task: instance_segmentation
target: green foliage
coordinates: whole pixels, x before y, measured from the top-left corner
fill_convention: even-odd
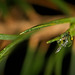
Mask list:
[[[30,36],[31,35],[33,34],[27,32],[31,32],[31,31],[39,29],[45,27],[54,25],[68,22],[73,22],[71,21],[75,18],[66,18],[68,19],[63,19],[49,22],[49,23],[39,25],[35,27],[29,29],[23,32],[18,35],[11,35],[1,34],[0,37],[1,35],[1,39],[6,40],[15,40],[0,52],[0,63],[3,59],[4,61],[6,56],[7,58],[8,56],[14,49],[16,45],[24,40],[28,39]],[[47,53],[44,53],[38,52],[36,55],[34,63],[33,60],[35,54],[35,50],[31,49],[33,48],[28,47],[28,50],[26,51],[28,51],[26,56],[24,64],[22,70],[21,75],[26,74],[26,75],[30,75],[31,73],[32,72],[32,75],[36,75],[35,74],[37,75],[40,71],[44,62],[45,54]],[[74,32],[74,28],[72,27],[70,27],[70,29],[61,35],[48,42],[49,43],[60,40],[62,38],[67,37],[68,40],[69,38],[68,44],[71,40],[69,36],[71,36],[72,33],[72,37],[73,37],[75,33],[75,31],[73,35],[72,32],[73,30]],[[57,62],[56,71],[56,75],[58,75],[57,71],[58,73],[57,69],[58,70],[57,68],[61,68],[61,66],[62,62],[61,64],[62,60],[61,62]],[[52,61],[52,59],[53,57],[56,58],[53,56],[50,56],[50,61],[48,61],[53,63],[51,63],[51,64],[49,62],[49,64],[50,67],[55,61],[54,60]],[[48,70],[49,71],[48,74],[49,75],[51,73],[53,66],[51,67],[50,68],[50,71],[48,69],[49,69],[49,67],[48,67],[45,73],[45,75],[46,75],[47,71]],[[30,70],[32,64],[33,61],[34,65],[32,68],[32,70]],[[63,60],[63,56],[62,55],[60,59]],[[60,63],[60,67],[58,67],[58,63]],[[70,34],[71,35],[67,35],[68,31]],[[58,58],[58,57],[55,59],[59,61],[57,58]],[[71,26],[75,26],[74,24]],[[63,54],[63,53],[64,52],[60,53]],[[66,37],[65,35],[66,33]],[[32,71],[30,72],[28,71]],[[60,73],[58,74],[60,75]],[[62,37],[63,36],[65,37]]]
[[[62,0],[49,0],[56,4],[61,11],[65,14],[69,16],[71,16],[70,11],[71,11],[69,7],[68,8],[67,3]]]
[[[9,6],[13,4],[19,6],[23,11],[27,13],[31,10],[33,10],[33,8],[29,3],[28,4],[26,0],[3,0],[5,1],[0,0],[0,9],[1,15],[5,17],[6,16],[10,13],[7,13],[10,11],[8,9],[12,6]]]
[[[68,22],[70,23],[70,27],[66,32],[55,38],[47,42],[47,44],[50,43],[57,41],[58,42],[58,46],[57,51],[59,47],[60,48],[60,52],[57,53],[56,51],[56,53],[54,52],[50,55],[47,62],[46,63],[45,72],[44,70],[44,75],[52,75],[52,72],[55,66],[55,75],[61,75],[62,65],[63,59],[66,54],[66,52],[67,54],[69,50],[66,50],[69,48],[67,47],[68,45],[70,49],[71,47],[72,41],[71,37],[72,39],[74,35],[75,37],[75,18],[73,17],[70,18],[65,18],[57,20],[52,21],[48,23],[41,24],[31,28],[23,32],[22,32],[18,35],[12,35],[4,34],[0,34],[0,40],[13,40],[11,44],[10,44],[1,51],[0,52],[0,69],[3,68],[4,70],[4,66],[7,59],[10,54],[18,44],[25,40],[27,40],[34,32],[36,33],[34,30],[37,30],[45,27],[52,26],[58,24],[66,23]],[[42,70],[45,60],[45,58],[46,52],[43,52],[39,50],[38,49],[37,53],[35,52],[37,51],[33,48],[29,46],[28,47],[25,59],[24,58],[24,62],[22,66],[21,75],[38,75],[40,71],[41,70]],[[66,4],[66,3],[61,0],[53,0],[53,2],[57,4],[60,9],[69,16],[70,16],[69,13],[69,9]],[[15,0],[14,2],[16,2],[22,9],[27,10],[29,8],[30,10],[30,6],[26,3],[25,5],[23,1],[19,0],[20,1]],[[71,64],[72,64],[71,67],[70,75],[71,75],[75,74],[74,72],[74,68],[73,68],[75,60],[74,59],[75,55],[73,55],[72,58],[73,58]],[[7,10],[5,6],[5,5],[5,4],[0,6],[1,9],[3,10],[1,11],[3,11]],[[68,41],[66,45],[67,46],[62,46],[67,42],[65,41]],[[1,8],[1,6],[3,6],[3,8]],[[26,7],[27,5],[27,9]],[[32,30],[33,32],[31,32]],[[63,40],[63,44],[62,42]],[[36,55],[34,54],[36,53]]]
[[[19,36],[17,35],[12,35],[4,34],[0,34],[0,40],[13,40],[17,38]]]
[[[71,61],[70,70],[70,74],[68,75],[74,75],[75,73],[75,54],[73,52],[71,56]]]
[[[32,8],[29,4],[28,4],[26,0],[14,0],[15,3],[21,7],[21,9],[23,9],[26,13],[27,9],[28,11],[33,9]]]
[[[6,3],[0,0],[0,11],[3,16],[5,16],[7,14],[8,10]]]
[[[17,37],[11,44],[10,44],[5,48],[2,51],[0,51],[0,63],[3,58],[9,55],[9,54],[12,51],[12,49],[14,49],[14,46],[17,45],[19,43],[29,38],[32,33],[28,33],[24,35],[24,34],[23,34]],[[10,40],[10,37],[9,37],[9,40]],[[10,36],[10,35],[9,36]]]

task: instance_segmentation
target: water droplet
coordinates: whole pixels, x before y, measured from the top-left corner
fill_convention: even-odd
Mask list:
[[[55,53],[58,53],[61,49],[61,45],[56,51]]]

